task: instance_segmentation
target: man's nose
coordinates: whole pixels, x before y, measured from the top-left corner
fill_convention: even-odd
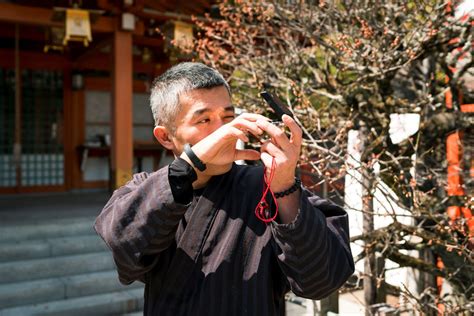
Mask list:
[[[224,120],[222,118],[218,118],[214,121],[214,125],[213,127],[214,129],[218,129],[219,128],[225,124]]]

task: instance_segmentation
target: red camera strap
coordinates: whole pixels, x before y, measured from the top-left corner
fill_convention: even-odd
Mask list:
[[[272,222],[277,217],[278,213],[278,203],[273,191],[270,188],[271,183],[275,172],[276,165],[275,158],[272,158],[272,163],[269,176],[267,179],[267,169],[265,166],[264,171],[263,192],[260,201],[256,207],[255,212],[256,217],[262,221],[262,222],[267,223]],[[275,213],[271,217],[271,205],[267,204],[266,197],[269,191],[275,204]]]

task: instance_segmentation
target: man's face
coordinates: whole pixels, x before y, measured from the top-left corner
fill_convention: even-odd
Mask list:
[[[231,104],[231,100],[226,88],[222,86],[209,89],[203,89],[193,90],[185,94],[180,97],[181,111],[177,116],[175,122],[176,127],[175,132],[171,137],[175,147],[174,153],[178,155],[182,153],[184,145],[188,142],[192,146],[210,134],[223,125],[233,120],[235,116],[234,109]]]
[[[180,156],[186,143],[193,145],[209,135],[223,125],[232,121],[235,117],[234,109],[231,103],[231,99],[227,90],[223,85],[215,88],[193,90],[180,96],[181,111],[178,114],[174,123],[175,129],[174,133],[166,132],[168,141],[164,142],[160,141],[165,147],[173,151],[175,156]],[[205,173],[210,175],[223,173],[231,167],[229,166],[216,166],[208,165]],[[158,141],[161,138],[157,137]]]

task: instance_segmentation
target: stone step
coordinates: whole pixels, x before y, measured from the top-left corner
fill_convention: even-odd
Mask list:
[[[118,280],[117,272],[115,270],[99,272],[64,277],[45,279],[15,283],[0,284],[0,309],[8,307],[73,298],[77,297],[121,291],[136,288],[144,288],[143,284],[139,282],[135,282],[127,286],[122,285]]]
[[[34,280],[57,277],[103,271],[115,269],[115,266],[112,257],[109,252],[99,252],[95,253],[81,254],[76,255],[56,257],[29,260],[15,261],[0,263],[0,284],[5,283],[13,283],[30,280]]]
[[[96,252],[108,250],[107,249],[106,245],[98,235],[94,234],[95,235],[74,236],[50,238],[43,240],[37,240],[15,241],[4,243],[0,243],[0,262],[14,261],[32,259],[46,258],[56,256],[62,256],[76,254]]]
[[[79,315],[113,315],[131,313],[143,309],[143,301],[144,293],[142,288],[123,291],[75,298],[63,300],[58,300],[44,303],[7,308],[0,310],[0,316],[16,316],[20,315],[24,316],[35,315],[61,316],[66,315],[70,316]]]
[[[78,235],[90,235],[95,234],[93,228],[95,217],[81,217],[79,218],[62,219],[52,220],[45,223],[32,223],[8,225],[0,227],[0,242],[4,243],[8,242],[30,240],[43,240],[49,238],[64,237]]]
[[[66,298],[85,296],[93,294],[113,292],[123,290],[140,288],[144,291],[144,284],[138,281],[126,286],[120,283],[118,279],[118,275],[116,270],[112,270],[110,271],[100,272],[82,275],[78,275],[66,277],[64,279],[66,286],[65,292]]]

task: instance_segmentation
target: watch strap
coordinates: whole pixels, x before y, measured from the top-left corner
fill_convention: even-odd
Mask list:
[[[197,156],[192,149],[190,145],[191,144],[185,144],[184,147],[184,151],[188,157],[191,161],[195,168],[196,167],[199,171],[203,172],[202,171],[206,170],[206,164],[203,163]]]

